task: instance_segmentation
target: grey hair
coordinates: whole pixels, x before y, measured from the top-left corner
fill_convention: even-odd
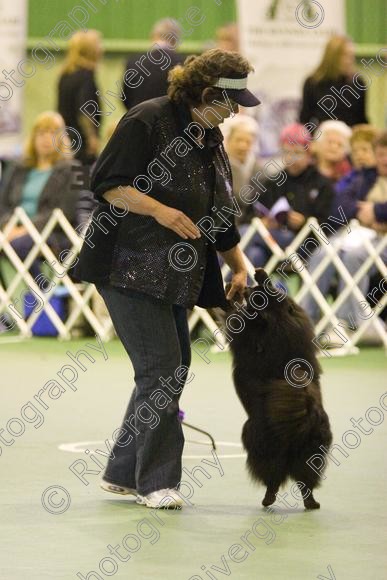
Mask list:
[[[335,131],[341,134],[348,139],[352,136],[352,129],[347,125],[343,122],[338,120],[326,120],[319,125],[319,130],[324,134],[330,131]]]
[[[352,134],[352,129],[342,121],[330,119],[322,122],[318,128],[321,132],[318,139],[321,141],[326,137],[326,134],[332,131],[338,133],[343,136],[346,140],[346,150],[348,154],[350,150],[350,138]]]
[[[259,126],[257,121],[253,117],[246,115],[242,114],[238,114],[228,120],[227,125],[227,134],[228,138],[235,130],[243,130],[251,134],[256,138],[258,137],[259,133]]]
[[[152,37],[162,39],[174,46],[180,42],[180,40],[182,33],[182,29],[179,23],[175,20],[171,18],[165,18],[156,22],[153,27],[151,33]],[[175,44],[173,45],[167,37],[173,36],[175,40]]]

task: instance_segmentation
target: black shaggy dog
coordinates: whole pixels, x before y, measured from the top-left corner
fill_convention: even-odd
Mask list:
[[[328,449],[332,441],[329,420],[322,404],[319,378],[322,371],[316,357],[316,347],[313,343],[314,333],[312,325],[304,310],[285,294],[273,286],[264,269],[257,269],[255,275],[257,286],[246,289],[244,296],[247,305],[234,303],[226,314],[226,325],[230,340],[230,347],[233,357],[233,377],[237,393],[248,415],[248,419],[243,428],[242,440],[247,453],[247,466],[253,479],[264,484],[268,488],[262,504],[268,506],[274,503],[280,486],[290,478],[305,485],[299,485],[306,509],[318,509],[321,505],[313,498],[313,490],[320,484],[320,477],[306,462],[316,453],[324,455],[323,446]],[[244,322],[244,327],[240,321],[241,317]]]

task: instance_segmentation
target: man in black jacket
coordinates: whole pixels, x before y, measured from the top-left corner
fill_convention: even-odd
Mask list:
[[[123,91],[125,96],[124,105],[127,110],[141,102],[167,94],[168,83],[167,80],[169,70],[182,62],[183,58],[174,51],[180,41],[181,28],[177,22],[170,18],[166,18],[157,22],[153,27],[151,37],[153,44],[151,48],[146,54],[138,55],[133,55],[127,60],[126,67],[124,74]]]

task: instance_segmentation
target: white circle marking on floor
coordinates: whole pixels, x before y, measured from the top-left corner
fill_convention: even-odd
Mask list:
[[[103,447],[107,451],[105,442],[101,440],[95,441],[84,441],[60,444],[58,447],[59,450],[72,453],[83,453],[88,449],[92,451],[99,446]],[[242,446],[240,443],[221,441],[216,441],[217,450],[216,451],[218,457],[222,459],[226,459],[245,458],[246,456],[245,452],[237,453],[223,454],[218,452],[219,448],[223,447],[230,448],[234,448],[242,450]],[[189,454],[187,455],[183,453],[183,458],[185,459],[212,458],[213,456],[209,454],[204,455],[200,454],[194,454],[196,455]],[[185,442],[191,444],[203,445],[206,447],[211,447],[211,444],[206,440],[202,440],[196,441],[192,440],[188,440]],[[111,445],[114,442],[109,441]]]

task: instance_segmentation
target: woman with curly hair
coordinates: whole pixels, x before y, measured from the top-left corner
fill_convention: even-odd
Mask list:
[[[238,53],[212,49],[199,56],[191,56],[169,72],[169,95],[141,102],[123,116],[110,140],[98,159],[92,175],[91,188],[99,204],[95,211],[80,254],[75,274],[79,279],[95,283],[107,306],[117,333],[134,367],[135,385],[124,419],[109,459],[101,485],[103,489],[116,493],[137,495],[137,502],[148,507],[182,507],[182,500],[178,490],[181,477],[181,464],[184,440],[179,414],[179,399],[185,382],[191,382],[193,374],[187,378],[191,357],[187,310],[197,305],[206,308],[227,305],[227,300],[241,295],[247,283],[247,271],[238,243],[240,239],[234,220],[235,209],[229,163],[222,144],[223,137],[218,126],[224,119],[238,112],[238,105],[254,106],[260,103],[247,89],[247,76],[253,67]],[[231,287],[226,298],[217,255],[219,251],[233,273]]]

